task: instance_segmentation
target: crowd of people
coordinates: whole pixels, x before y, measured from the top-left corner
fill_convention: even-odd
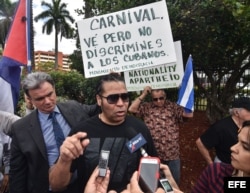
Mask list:
[[[5,170],[0,173],[0,181],[3,182],[4,176],[9,176],[9,193],[50,193],[54,192],[73,193],[139,193],[143,192],[140,186],[138,170],[141,157],[146,155],[139,150],[131,153],[128,145],[131,141],[131,131],[134,136],[141,134],[145,142],[142,146],[148,156],[159,157],[161,161],[160,169],[163,173],[162,177],[167,178],[175,192],[182,192],[179,187],[181,171],[181,166],[179,140],[180,124],[187,118],[192,118],[194,114],[185,112],[184,108],[168,100],[165,90],[161,89],[152,90],[148,85],[137,98],[131,102],[125,83],[121,75],[117,73],[112,73],[102,76],[96,86],[96,104],[81,104],[75,101],[57,102],[57,98],[54,81],[49,74],[42,72],[35,72],[27,75],[22,82],[22,88],[24,92],[27,110],[23,118],[10,113],[0,111],[0,156]],[[244,97],[234,101],[230,110],[230,115],[212,125],[196,140],[197,147],[208,164],[192,189],[193,193],[218,192],[223,192],[224,177],[237,176],[250,176],[250,98]],[[101,150],[106,150],[110,152],[107,171],[105,177],[100,177],[98,165]],[[208,151],[214,147],[217,157],[212,157]],[[155,193],[165,193],[164,189],[160,185]],[[144,101],[147,95],[151,95],[151,102]]]

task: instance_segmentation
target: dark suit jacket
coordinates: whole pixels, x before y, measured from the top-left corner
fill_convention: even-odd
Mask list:
[[[48,177],[49,167],[47,155],[46,151],[46,147],[43,136],[38,117],[38,111],[36,110],[30,114],[15,122],[12,127],[12,140],[11,149],[10,172],[10,193],[43,193],[48,192],[49,188],[49,181]],[[58,103],[57,105],[61,112],[63,116],[72,129],[79,122],[99,112],[99,107],[96,105],[84,105],[80,104],[75,101],[70,101],[63,103]]]

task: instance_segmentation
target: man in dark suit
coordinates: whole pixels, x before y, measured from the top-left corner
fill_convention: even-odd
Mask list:
[[[24,91],[27,96],[36,107],[35,111],[15,122],[12,127],[12,136],[10,169],[10,193],[46,193],[50,192],[48,175],[50,166],[52,166],[59,156],[59,151],[60,145],[57,144],[58,133],[55,133],[53,124],[55,120],[60,125],[59,128],[64,140],[72,129],[77,123],[98,113],[99,109],[97,105],[83,105],[75,101],[70,101],[56,104],[56,94],[54,81],[49,74],[42,72],[36,72],[27,75],[22,84]],[[74,187],[72,183],[65,192],[72,192],[71,187]]]

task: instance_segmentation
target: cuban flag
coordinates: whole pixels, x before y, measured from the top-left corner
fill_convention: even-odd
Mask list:
[[[179,91],[178,95],[178,99],[177,104],[184,107],[185,111],[185,112],[190,113],[194,111],[194,91],[193,72],[193,65],[192,56],[190,55],[187,62],[185,69],[184,75],[182,81]]]
[[[31,65],[30,38],[30,11],[31,8],[29,0],[20,0],[17,6],[14,18],[13,19],[8,35],[5,45],[2,58],[0,60],[0,110],[9,112],[14,114],[19,97],[20,84],[21,68],[23,66],[28,66],[30,70]]]

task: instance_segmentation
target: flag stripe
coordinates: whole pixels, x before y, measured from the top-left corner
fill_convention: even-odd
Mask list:
[[[31,54],[32,56],[31,49],[31,32],[30,34],[31,30],[31,20],[30,22],[31,17],[27,17],[26,34],[26,41],[27,49],[26,47],[27,51],[27,63],[28,71],[30,74],[31,70]],[[31,16],[31,0],[27,0],[27,6],[26,4],[27,9],[26,10],[26,14],[27,16]]]
[[[27,33],[26,26],[27,22],[26,9],[27,3],[26,5],[26,0],[20,0],[17,6],[16,12],[9,31],[3,52],[3,56],[0,60],[0,83],[1,87],[0,96],[0,110],[9,112],[14,113],[15,108],[17,105],[19,96],[20,84],[21,66],[27,65],[27,50],[26,31]]]
[[[6,44],[4,50],[3,55],[14,59],[25,65],[27,64],[27,55],[26,36],[26,23],[27,19],[26,14],[26,0],[20,0],[18,6],[17,4],[18,8],[16,10],[15,16],[11,25],[11,26]]]
[[[183,88],[187,87],[185,88],[187,89],[181,89],[180,96],[183,99],[180,101],[180,105],[185,106],[186,106],[190,99],[191,92],[193,92],[193,88],[192,85],[193,80],[191,76],[192,76],[192,73],[191,73],[189,78],[187,82],[186,83],[188,84],[184,84]]]
[[[192,89],[187,102],[185,106],[186,106],[186,108],[191,110],[192,112],[194,109],[194,96],[193,98],[194,94],[194,89]]]
[[[0,101],[0,106],[1,104],[0,108],[1,110],[6,111],[12,113],[14,112],[14,103],[12,97],[8,97],[12,95],[11,85],[0,77],[0,87],[3,92],[4,90],[4,94],[1,94]]]
[[[178,95],[178,99],[177,104],[181,105],[182,106],[190,112],[192,112],[194,109],[194,96],[193,75],[193,71],[192,58],[190,54],[185,69],[184,75],[182,81],[181,87],[180,87]]]

